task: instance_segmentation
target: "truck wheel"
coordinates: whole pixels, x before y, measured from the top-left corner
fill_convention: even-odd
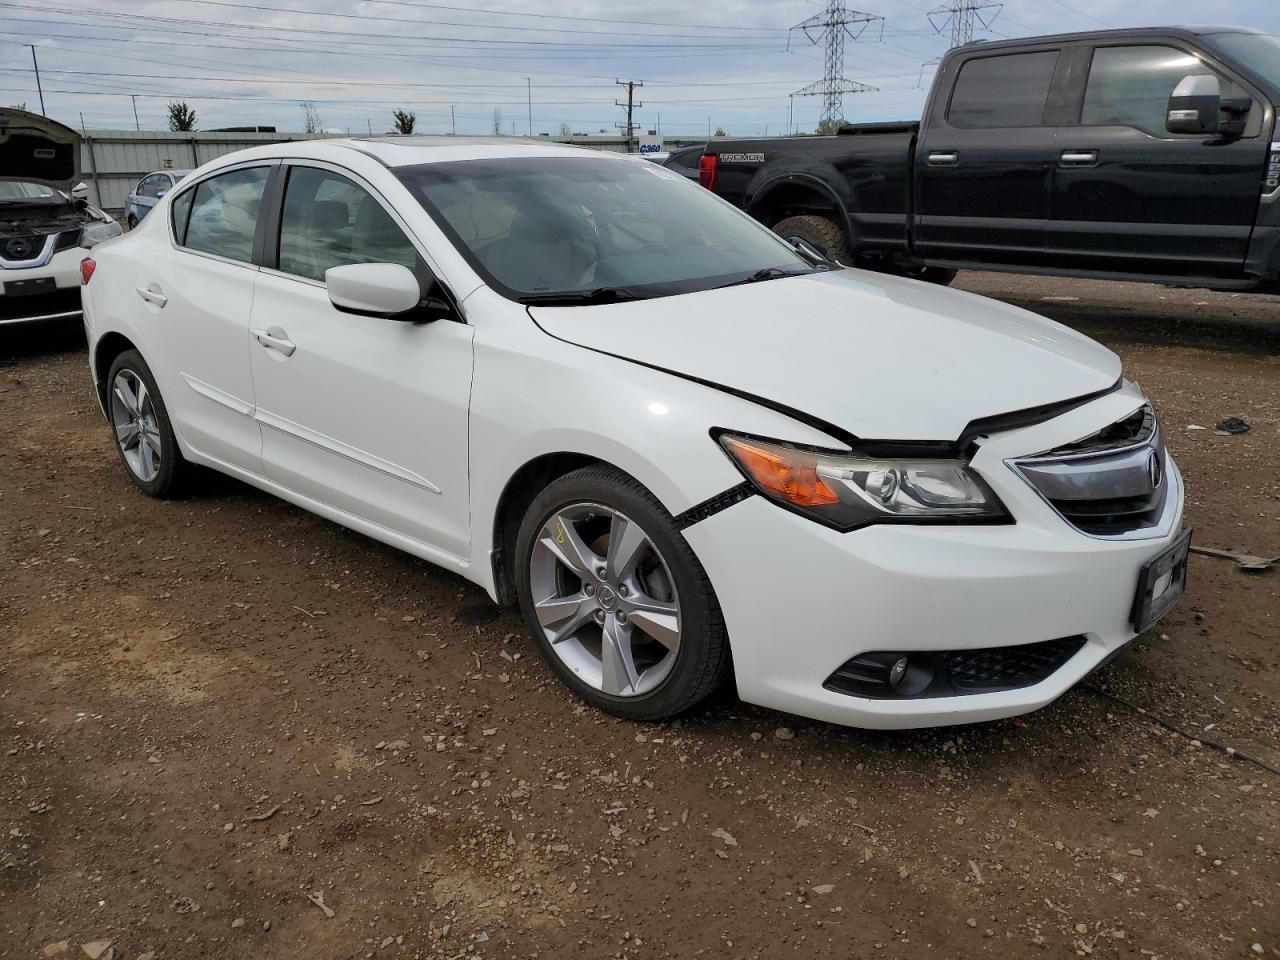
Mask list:
[[[927,266],[920,269],[915,275],[920,280],[944,286],[950,285],[957,275],[958,270],[933,266]]]
[[[798,237],[818,248],[829,258],[845,265],[852,265],[853,258],[843,230],[837,223],[825,217],[814,215],[801,215],[783,219],[773,226],[774,232],[785,238]]]

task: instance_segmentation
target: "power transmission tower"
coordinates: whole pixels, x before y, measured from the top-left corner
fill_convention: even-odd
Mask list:
[[[858,40],[871,24],[879,22],[882,37],[884,17],[849,9],[839,0],[828,0],[827,9],[791,27],[787,38],[789,50],[791,34],[798,30],[814,45],[825,44],[824,78],[795,91],[795,96],[821,95],[823,99],[822,121],[836,124],[843,119],[842,97],[844,93],[872,92],[879,88],[844,78],[844,47],[846,39]]]
[[[633,113],[636,108],[642,107],[643,103],[634,101],[634,87],[643,86],[643,81],[627,80],[629,81],[617,80],[615,84],[626,86],[627,90],[627,99],[625,103],[616,100],[614,105],[626,107],[626,124],[615,124],[619,129],[624,129],[627,140],[627,152],[631,152],[634,132]]]
[[[931,25],[941,35],[949,26],[951,47],[957,47],[971,42],[975,31],[975,25],[980,25],[982,29],[989,29],[1003,7],[1003,3],[978,0],[954,0],[949,4],[945,4],[927,13]]]

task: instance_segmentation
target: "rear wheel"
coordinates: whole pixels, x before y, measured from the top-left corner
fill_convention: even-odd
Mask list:
[[[138,225],[139,221],[134,215],[130,214],[127,219],[127,225],[129,230],[135,229]]]
[[[660,720],[691,708],[718,687],[729,665],[723,618],[705,572],[662,505],[637,481],[611,468],[598,466],[581,469],[552,483],[531,505],[522,523],[516,546],[516,579],[522,610],[545,660],[560,679],[581,698],[599,709],[633,720]]]
[[[786,218],[773,226],[773,231],[784,238],[799,237],[820,250],[830,259],[845,265],[852,265],[853,259],[849,243],[842,228],[834,221],[825,217],[816,215],[801,215]]]
[[[181,492],[192,469],[181,453],[164,403],[151,371],[137,350],[126,350],[115,359],[108,375],[107,409],[118,452],[132,481],[144,493],[155,498],[169,498]]]
[[[902,268],[899,272],[904,276],[944,286],[950,285],[957,276],[958,270],[935,266],[918,266]]]

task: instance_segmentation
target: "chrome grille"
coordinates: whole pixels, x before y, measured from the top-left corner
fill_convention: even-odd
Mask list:
[[[1035,456],[1013,460],[1011,464],[1065,520],[1083,532],[1097,537],[1133,537],[1158,526],[1164,513],[1172,482],[1166,475],[1166,455],[1161,431],[1151,406],[1145,407],[1089,436]]]

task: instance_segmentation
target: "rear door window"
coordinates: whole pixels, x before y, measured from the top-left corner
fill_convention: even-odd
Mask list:
[[[257,221],[270,167],[256,167],[237,170],[202,181],[184,196],[192,196],[185,236],[179,235],[181,243],[188,249],[246,263],[251,261]],[[175,234],[178,226],[176,215],[184,198],[180,197],[175,204]]]
[[[1060,51],[1053,50],[972,59],[963,64],[954,87],[947,118],[953,126],[967,128],[996,128],[1042,126],[1047,100]]]

